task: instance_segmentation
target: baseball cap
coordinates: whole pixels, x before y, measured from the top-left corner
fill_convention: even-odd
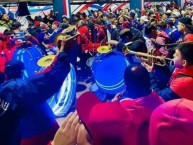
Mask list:
[[[15,21],[14,23],[13,21],[12,28],[15,29],[16,29],[20,27],[21,26],[22,26],[20,22],[19,21]]]
[[[36,20],[34,22],[35,27],[36,26],[40,26],[40,21]]]
[[[193,143],[193,136],[192,138],[193,130],[193,101],[186,99],[175,99],[177,100],[172,100],[161,105],[154,111],[151,117],[150,124],[149,136],[150,138],[150,145],[192,145]]]
[[[56,21],[54,21],[53,24],[56,24],[54,25],[59,26],[60,22]]]
[[[178,18],[178,22],[180,22],[184,24],[186,26],[190,28],[193,28],[192,22],[191,18],[187,17],[183,17],[179,19]]]
[[[119,104],[119,102],[101,102],[95,94],[91,92],[87,92],[83,94],[77,99],[76,109],[77,107],[77,112],[82,122],[85,126],[93,139],[94,145],[135,145],[136,143],[136,133],[135,133],[137,128],[135,124],[131,118],[132,118],[130,112]]]
[[[69,18],[65,15],[64,16],[63,14],[62,19],[64,18],[67,19]]]

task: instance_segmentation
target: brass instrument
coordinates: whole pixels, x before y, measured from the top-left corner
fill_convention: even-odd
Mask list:
[[[126,45],[123,49],[123,54],[125,55],[129,54],[133,54],[137,56],[141,56],[142,58],[139,59],[143,61],[144,61],[151,65],[151,64],[155,64],[159,66],[164,66],[166,65],[166,61],[170,61],[169,62],[173,61],[173,60],[169,58],[165,58],[164,56],[157,56],[153,55],[153,53],[155,49],[152,49],[150,53],[152,54],[150,54],[141,52],[137,52],[130,50]]]

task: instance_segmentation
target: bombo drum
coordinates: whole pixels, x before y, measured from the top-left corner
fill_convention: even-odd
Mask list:
[[[49,99],[48,98],[48,103],[52,109],[55,115],[55,116],[59,117],[68,115],[69,112],[72,106],[73,105],[75,104],[76,96],[76,75],[74,67],[71,64],[71,68],[69,73],[63,83],[59,91],[55,94]]]
[[[66,116],[72,108],[73,104],[74,105],[76,97],[75,95],[76,91],[76,76],[74,67],[71,64],[71,68],[69,73],[63,82],[63,83],[59,91],[49,98],[47,101],[54,113],[56,117]],[[23,48],[19,48],[14,54],[12,59],[15,60],[19,60],[23,62],[25,67],[25,71],[24,72],[25,78],[27,78],[38,73],[39,73],[45,69],[45,67],[38,66],[37,63],[40,58],[44,57],[44,54],[38,46],[31,46],[33,47]]]
[[[124,90],[125,89],[124,80],[124,72],[126,68],[129,64],[128,60],[126,59],[122,53],[116,51],[112,51],[112,52],[106,54],[102,54],[95,58],[95,59],[91,67],[92,69],[93,76],[95,80],[96,83],[100,89],[106,93],[111,94],[115,94],[120,92]]]
[[[26,78],[33,75],[38,72],[43,68],[37,65],[37,61],[45,55],[41,49],[36,45],[32,45],[32,46],[25,48],[18,48],[13,55],[12,59],[15,60],[19,60],[23,62],[24,62],[24,63],[25,68],[24,75]]]

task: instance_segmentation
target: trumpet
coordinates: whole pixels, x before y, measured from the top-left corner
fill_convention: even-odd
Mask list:
[[[151,53],[136,52],[131,50],[126,46],[125,46],[122,51],[123,51],[124,56],[125,55],[129,54],[133,54],[137,56],[146,57],[144,58],[140,58],[140,60],[144,61],[150,64],[154,64],[160,66],[165,66],[167,64],[166,61],[168,62],[169,60],[169,65],[173,60],[174,59],[167,58],[163,56],[157,56],[153,55],[153,51],[154,53],[155,49],[153,49],[149,52]]]

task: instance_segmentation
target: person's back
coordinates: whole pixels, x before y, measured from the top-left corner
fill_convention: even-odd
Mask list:
[[[136,137],[137,135],[137,144],[140,145],[148,145],[149,143],[148,136],[148,132],[149,122],[152,112],[160,105],[164,102],[161,98],[156,92],[152,92],[150,88],[150,79],[149,74],[145,68],[143,66],[139,65],[131,65],[126,68],[124,76],[125,83],[126,87],[127,97],[123,99],[120,100],[120,102],[121,106],[128,110],[132,114],[131,117],[133,121],[134,121],[137,128]]]
[[[12,98],[11,96],[13,95],[11,91],[10,90],[11,89],[15,89],[11,86],[16,85],[17,81],[11,81],[13,82],[9,82],[3,83],[0,87],[0,122],[0,136],[3,136],[0,139],[1,144],[6,145],[12,145],[15,141],[15,137],[17,130],[18,124],[19,126],[19,121],[20,115],[15,113],[15,112],[11,110],[14,109],[14,105],[12,102]],[[10,120],[12,121],[9,123],[7,123],[9,119]],[[16,112],[20,112],[17,108]],[[9,89],[8,87],[6,86],[8,86],[11,88]],[[12,109],[7,109],[10,108]]]
[[[77,112],[80,118],[80,119],[86,127],[93,141],[93,144],[98,145],[136,145],[136,134],[132,132],[136,132],[136,127],[134,124],[133,120],[129,117],[132,115],[117,102],[102,102],[91,92],[86,92],[79,97],[77,101],[76,108],[77,106]],[[85,106],[85,102],[86,100],[86,104]]]
[[[62,51],[67,48],[64,46],[66,41],[63,38],[62,43],[63,41],[60,51],[61,53],[58,54],[57,58],[50,67],[48,67],[45,71],[40,74],[33,77],[34,78],[29,78],[25,80],[21,79],[21,70],[18,74],[19,76],[15,78],[19,78],[17,79],[13,79],[17,73],[18,67],[16,64],[16,68],[17,68],[15,73],[10,73],[8,79],[10,79],[9,81],[2,85],[1,84],[0,96],[0,100],[1,104],[0,109],[0,135],[4,138],[0,138],[0,142],[4,145],[8,145],[13,144],[10,142],[14,139],[12,137],[17,129],[20,118],[21,117],[28,111],[37,105],[39,105],[43,103],[44,102],[56,92],[58,91],[70,70],[70,65],[68,61],[67,54],[63,52]],[[15,63],[15,61],[11,62]],[[10,67],[12,66],[11,64]]]

